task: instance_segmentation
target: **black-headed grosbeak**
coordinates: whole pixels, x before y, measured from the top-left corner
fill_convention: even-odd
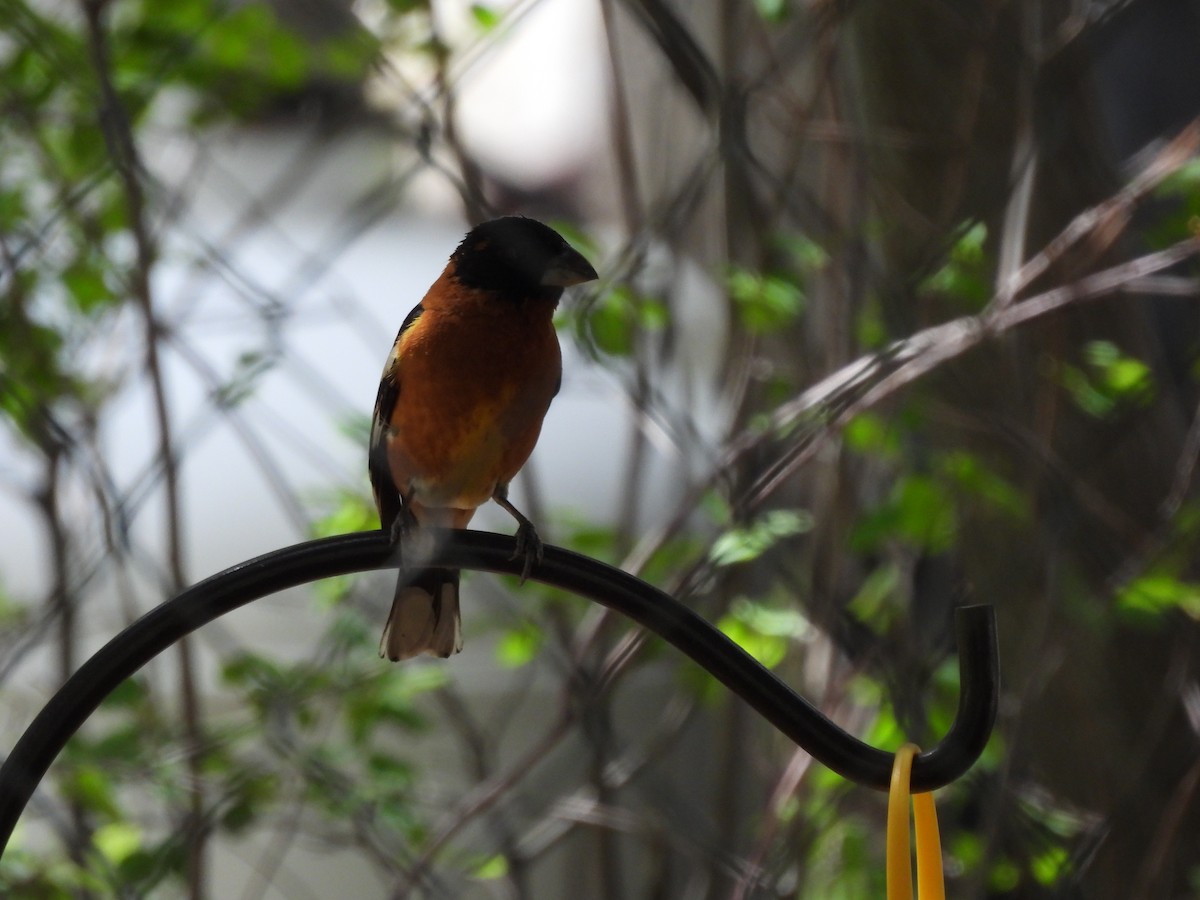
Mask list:
[[[506,217],[480,224],[468,233],[426,295],[404,320],[386,363],[375,404],[369,451],[369,473],[382,527],[397,538],[412,526],[464,528],[478,507],[492,498],[518,520],[517,552],[526,554],[525,572],[542,551],[535,527],[507,499],[507,486],[531,454],[549,406],[561,383],[561,352],[551,318],[565,287],[597,279],[595,269],[555,231],[532,218]],[[462,649],[458,571],[439,567],[402,570],[379,652],[394,661],[425,653],[446,657]]]

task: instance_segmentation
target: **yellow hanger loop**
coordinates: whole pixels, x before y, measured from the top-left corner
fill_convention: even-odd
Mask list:
[[[915,744],[907,743],[897,751],[891,777],[887,822],[887,853],[886,858],[887,900],[913,900],[909,821],[909,800],[911,796],[916,835],[918,900],[945,900],[944,877],[935,804],[931,793],[910,794],[910,779],[913,759],[920,750]]]

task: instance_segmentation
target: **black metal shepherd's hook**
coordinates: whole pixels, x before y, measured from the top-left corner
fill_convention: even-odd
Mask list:
[[[49,700],[0,767],[0,853],[6,846],[21,814],[46,771],[68,741],[113,689],[161,652],[192,631],[234,609],[275,592],[325,578],[396,565],[385,533],[367,532],[312,541],[269,553],[213,576],[147,613],[98,651]],[[665,593],[618,569],[560,548],[547,546],[543,561],[529,577],[596,601],[637,621],[688,655],[821,763],[850,780],[878,789],[888,788],[894,755],[868,746],[842,730],[709,623]],[[957,610],[960,693],[956,719],[940,744],[916,757],[911,774],[912,791],[927,791],[946,785],[966,772],[982,752],[994,724],[998,705],[999,675],[994,616],[991,606],[971,606]],[[513,538],[482,532],[448,531],[433,560],[443,566],[519,574],[524,560],[512,560]]]

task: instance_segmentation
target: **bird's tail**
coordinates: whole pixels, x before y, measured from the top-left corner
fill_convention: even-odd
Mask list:
[[[429,568],[406,572],[402,570],[389,616],[381,641],[380,654],[393,662],[425,653],[445,658],[463,649],[459,597],[460,572],[455,569]]]

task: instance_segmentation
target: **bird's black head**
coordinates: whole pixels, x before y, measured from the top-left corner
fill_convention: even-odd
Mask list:
[[[565,287],[593,280],[598,277],[593,267],[555,231],[537,220],[521,217],[503,217],[483,223],[469,232],[451,257],[458,281],[468,287],[505,293],[516,297],[539,296],[557,298]]]

